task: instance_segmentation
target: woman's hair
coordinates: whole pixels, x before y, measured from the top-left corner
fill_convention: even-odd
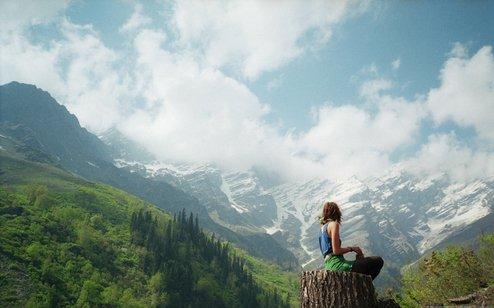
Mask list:
[[[325,224],[329,221],[335,221],[339,223],[341,223],[341,212],[338,205],[334,202],[325,202],[323,205],[322,215],[320,217],[320,222],[321,224]]]

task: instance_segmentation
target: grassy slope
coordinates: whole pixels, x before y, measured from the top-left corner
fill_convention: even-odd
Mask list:
[[[118,251],[109,250],[107,253],[117,257],[118,279],[108,279],[112,283],[103,285],[110,301],[112,290],[120,290],[119,296],[139,304],[148,305],[153,298],[145,290],[131,286],[142,284],[142,280],[149,279],[141,271],[131,269],[139,262],[139,249],[130,244],[130,232],[128,226],[131,213],[141,208],[146,208],[158,214],[162,219],[169,220],[169,215],[140,199],[107,185],[88,182],[50,165],[25,161],[18,157],[5,156],[5,151],[0,151],[0,184],[1,200],[0,230],[2,234],[0,238],[1,283],[0,299],[13,299],[22,297],[24,293],[35,294],[35,289],[46,288],[35,284],[31,277],[46,275],[50,268],[50,264],[41,264],[37,268],[27,264],[36,259],[53,259],[62,264],[66,264],[65,268],[52,269],[55,281],[58,275],[72,275],[84,281],[74,281],[60,287],[67,288],[69,293],[79,294],[86,278],[97,279],[93,276],[111,275],[112,270],[98,270],[85,268],[88,259],[94,263],[100,262],[103,269],[113,266],[106,264],[104,259],[98,259],[98,255],[106,255],[96,250],[93,256],[87,255],[82,258],[75,252],[80,248],[55,244],[50,236],[51,228],[63,233],[78,245],[100,244],[106,247],[120,247]],[[238,250],[248,260],[247,265],[259,283],[270,289],[277,288],[282,295],[290,294],[292,305],[297,305],[296,277],[292,274],[281,271],[275,266],[269,265]],[[37,232],[45,233],[41,245],[22,240]],[[86,240],[83,235],[88,227],[95,236]],[[45,289],[38,292],[53,292],[53,290]],[[46,299],[34,296],[38,302]],[[16,215],[15,211],[23,211],[22,215]],[[67,264],[72,264],[73,268],[68,270]],[[73,298],[64,300],[73,301],[77,299]],[[43,196],[36,199],[35,194]]]

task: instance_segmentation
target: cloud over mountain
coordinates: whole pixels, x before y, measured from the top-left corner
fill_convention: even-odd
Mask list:
[[[416,93],[414,100],[392,91],[400,85],[393,79],[376,73],[358,84],[361,101],[338,104],[328,101],[307,109],[314,114],[313,125],[303,130],[283,126],[270,119],[272,106],[257,96],[251,84],[270,72],[280,70],[289,63],[329,42],[336,28],[350,15],[367,6],[343,2],[285,2],[278,4],[263,1],[243,2],[182,2],[172,3],[163,10],[168,22],[163,26],[140,4],[134,5],[134,11],[116,32],[129,42],[121,46],[110,46],[93,24],[81,25],[61,16],[67,4],[55,5],[34,17],[31,10],[19,11],[21,22],[15,23],[9,19],[2,19],[2,27],[11,30],[1,32],[0,83],[16,80],[35,84],[51,93],[77,115],[83,125],[98,133],[114,126],[162,159],[167,159],[216,163],[225,168],[247,169],[252,166],[262,166],[290,178],[367,176],[381,172],[395,163],[404,163],[417,172],[448,172],[455,177],[480,177],[493,174],[492,163],[494,96],[494,57],[490,46],[482,47],[470,56],[466,47],[460,44],[450,53],[438,75],[440,84],[425,93]],[[51,23],[57,27],[56,35],[45,41],[34,40],[29,31],[38,24]],[[474,129],[470,144],[464,143],[453,133],[444,128],[449,123],[461,127]],[[417,149],[405,155],[395,155],[407,147]],[[431,121],[435,126],[423,136],[426,123]],[[392,67],[400,68],[401,59]]]

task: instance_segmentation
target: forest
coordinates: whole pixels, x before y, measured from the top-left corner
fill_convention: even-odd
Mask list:
[[[212,304],[218,307],[286,307],[296,303],[296,288],[288,287],[289,283],[286,275],[271,267],[272,275],[277,276],[285,287],[279,290],[275,284],[252,274],[253,263],[244,258],[242,252],[201,229],[199,225],[200,219],[183,210],[173,217],[158,208],[124,192],[109,186],[85,181],[66,172],[48,165],[1,157],[2,183],[0,191],[0,306],[54,307],[61,306],[91,307],[105,305],[144,307],[195,307]]]

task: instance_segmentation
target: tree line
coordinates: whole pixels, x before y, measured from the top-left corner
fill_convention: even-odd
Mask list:
[[[251,274],[244,269],[245,261],[240,257],[233,254],[228,243],[224,243],[213,235],[208,235],[199,227],[198,218],[191,213],[187,214],[185,209],[174,215],[172,222],[161,221],[149,211],[141,210],[132,214],[131,223],[131,234],[133,244],[144,247],[147,251],[142,260],[142,265],[146,273],[156,278],[156,291],[172,306],[180,307],[213,305],[220,307],[288,307],[287,301],[281,298],[276,291],[263,290],[254,280]]]

